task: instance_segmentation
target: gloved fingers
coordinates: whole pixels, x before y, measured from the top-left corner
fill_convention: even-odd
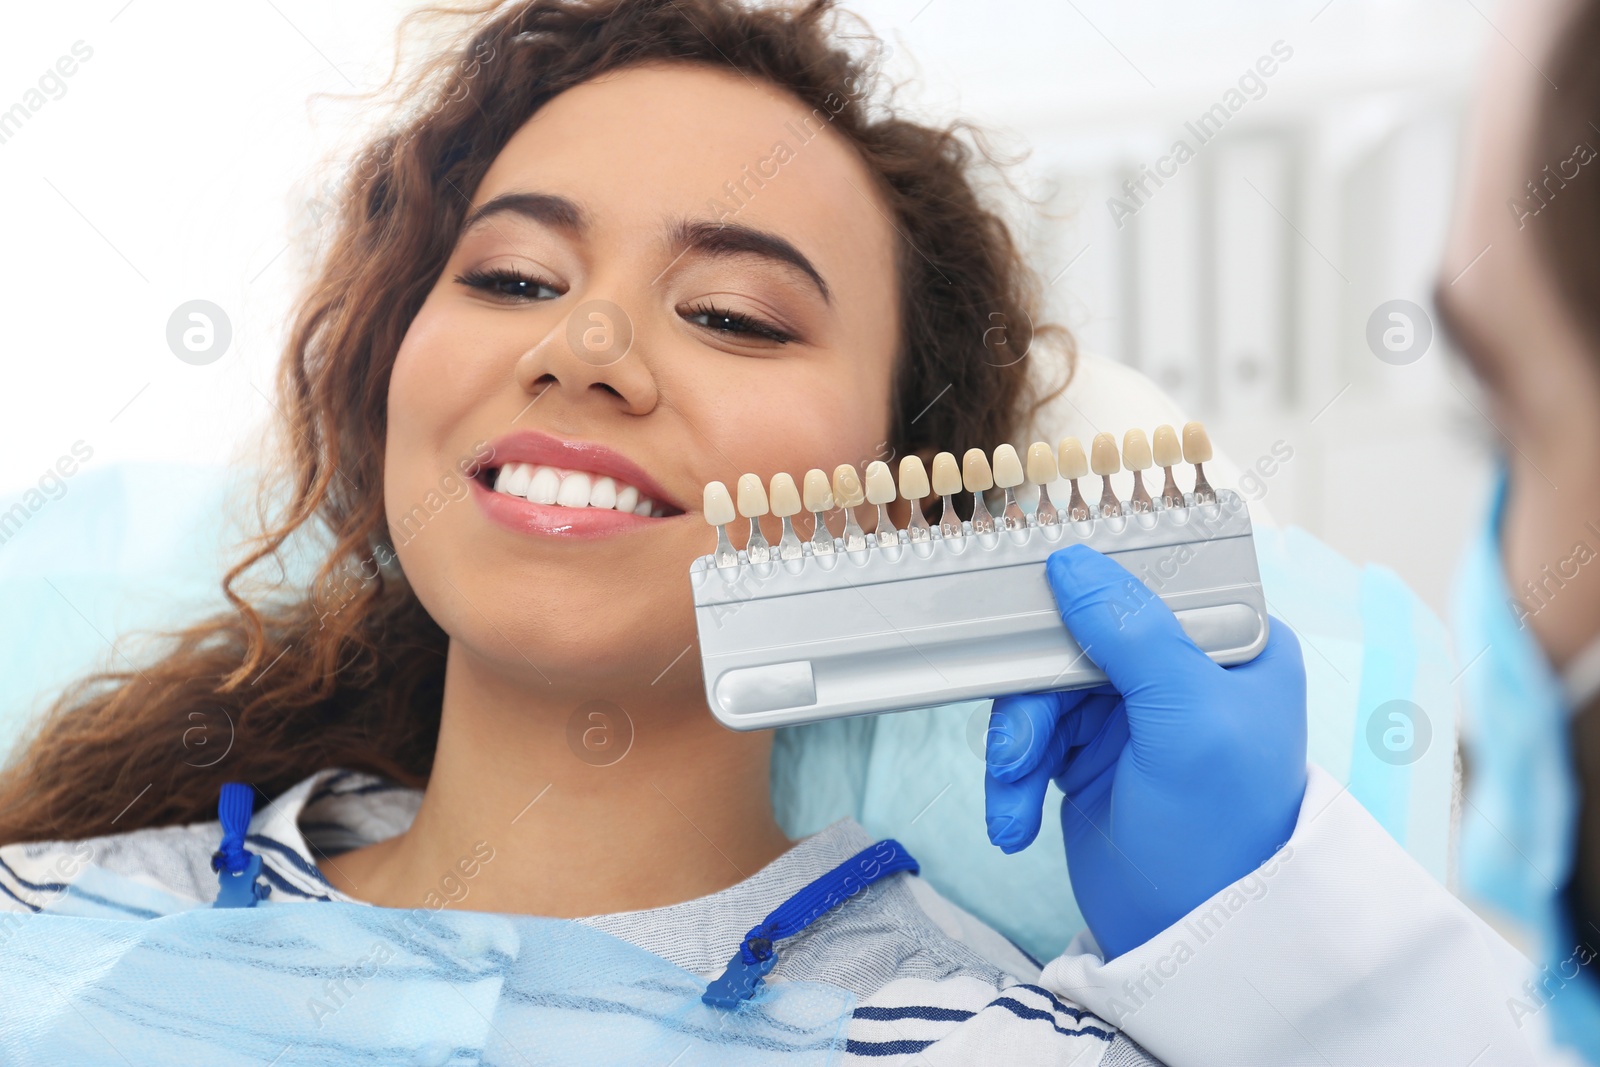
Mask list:
[[[1123,702],[1121,695],[1113,691],[1103,693],[1096,691],[1087,691],[1074,707],[1063,715],[1057,729],[1064,739],[1064,753],[1067,760],[1073,759],[1077,750],[1091,743],[1101,734],[1107,722]],[[1061,771],[1061,764],[1057,763],[1057,773]]]
[[[1043,692],[1002,696],[994,700],[985,741],[985,756],[988,773],[1001,781],[1015,781],[1039,766],[1049,753],[1051,739],[1067,707],[1073,706],[1079,698],[1075,692]]]
[[[1001,781],[991,774],[985,775],[986,823],[989,840],[1008,854],[1018,852],[1034,841],[1042,824],[1044,799],[1052,776],[1048,767],[1038,766],[1013,781]]]
[[[1067,795],[1081,800],[1091,798],[1099,785],[1109,786],[1119,759],[1129,740],[1129,725],[1127,711],[1119,697],[1108,697],[1093,709],[1085,708],[1081,721],[1081,736],[1070,751],[1056,778],[1057,785]]]
[[[1046,572],[1063,620],[1087,658],[1100,667],[1114,687],[1125,696],[1141,691],[1167,697],[1185,697],[1199,674],[1220,670],[1189,637],[1164,601],[1117,562],[1085,545],[1072,545],[1051,553],[1046,562]]]

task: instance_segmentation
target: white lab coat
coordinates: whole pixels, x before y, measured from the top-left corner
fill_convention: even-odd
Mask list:
[[[1522,985],[1535,975],[1529,960],[1417,864],[1331,775],[1313,765],[1297,826],[1285,849],[1251,876],[1239,881],[1139,948],[1105,963],[1087,932],[1045,968],[1040,982],[1116,1024],[1168,1067],[1326,1067],[1344,1064],[1470,1067],[1581,1067],[1581,1059],[1550,1044],[1546,1017]]]

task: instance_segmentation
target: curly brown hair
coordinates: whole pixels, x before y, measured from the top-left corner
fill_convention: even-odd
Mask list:
[[[1040,287],[1001,216],[982,202],[974,169],[994,160],[965,123],[934,127],[905,121],[874,97],[879,72],[857,37],[842,35],[831,0],[757,8],[735,0],[523,0],[424,13],[471,20],[453,48],[436,53],[407,78],[390,77],[410,109],[407,119],[363,148],[346,175],[329,237],[301,297],[277,384],[284,457],[274,519],[222,582],[230,608],[175,635],[157,660],[143,669],[97,673],[70,687],[36,723],[0,777],[0,842],[68,839],[212,819],[223,780],[246,781],[269,797],[329,765],[370,771],[416,787],[427,784],[438,734],[447,639],[393,567],[353,587],[343,579],[385,545],[382,469],[388,380],[402,337],[450,255],[474,190],[499,151],[530,116],[559,93],[600,74],[647,62],[694,62],[762,78],[820,110],[878,177],[899,235],[898,278],[903,328],[894,373],[890,447],[897,453],[992,446],[1012,438],[1046,399],[1020,358],[1046,329],[1060,338],[1069,376],[1075,351],[1065,330],[1038,324]],[[247,595],[244,580],[309,529],[332,537],[311,586]],[[185,729],[220,712],[231,721],[235,740],[225,760],[194,767],[181,742]],[[337,612],[319,610],[318,590],[349,590]],[[145,798],[124,813],[121,799],[143,790]],[[946,390],[961,402],[934,403]]]

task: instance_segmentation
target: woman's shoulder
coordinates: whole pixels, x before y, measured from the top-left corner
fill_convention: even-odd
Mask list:
[[[210,858],[220,838],[220,825],[215,822],[150,828],[80,839],[30,842],[0,846],[0,910],[19,912],[57,911],[67,904],[68,898],[99,898],[117,911],[147,916],[194,905],[216,895],[216,875],[210,870]],[[117,879],[128,883],[107,895],[103,892]],[[168,907],[156,907],[158,898]]]
[[[75,840],[38,841],[0,846],[0,912],[66,911],[121,917],[151,917],[209,904],[215,899],[219,883],[210,862],[221,841],[221,825],[216,819],[184,825],[153,827]],[[263,858],[263,876],[272,889],[268,902],[341,899],[316,869],[315,854],[343,851],[402,830],[416,812],[416,792],[373,775],[329,767],[311,775],[255,809],[245,843]]]

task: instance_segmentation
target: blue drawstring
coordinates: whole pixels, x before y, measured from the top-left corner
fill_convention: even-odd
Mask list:
[[[212,869],[219,875],[219,893],[213,907],[252,907],[270,892],[270,886],[258,882],[262,861],[258,854],[248,851],[244,846],[253,812],[254,789],[246,784],[231,782],[222,785],[218,808],[223,840],[211,860]]]
[[[919,864],[897,840],[886,839],[862,851],[811,882],[780,905],[746,935],[721,976],[711,983],[702,997],[703,1003],[730,1010],[751,997],[777,962],[775,942],[791,937],[874,882],[900,871],[919,872]]]

